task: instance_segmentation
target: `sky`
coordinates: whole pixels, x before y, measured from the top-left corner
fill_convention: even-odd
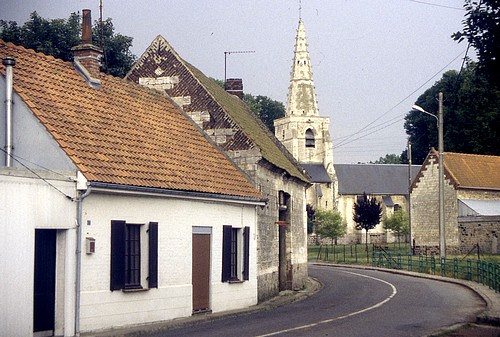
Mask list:
[[[330,129],[335,163],[367,163],[389,154],[400,154],[406,148],[407,138],[404,128],[404,117],[421,94],[435,83],[448,70],[460,70],[465,54],[466,42],[458,43],[451,38],[452,33],[461,30],[465,13],[462,0],[209,0],[102,0],[103,19],[112,18],[116,33],[133,37],[133,52],[138,58],[157,35],[162,35],[183,58],[211,78],[224,79],[225,64],[228,77],[242,78],[245,93],[267,96],[284,104],[288,91],[296,32],[300,15],[305,25],[320,115],[330,117]],[[0,4],[0,19],[24,23],[34,10],[45,19],[68,18],[71,13],[90,8],[93,22],[99,18],[99,0],[2,0]],[[235,51],[252,51],[246,53],[223,54]]]

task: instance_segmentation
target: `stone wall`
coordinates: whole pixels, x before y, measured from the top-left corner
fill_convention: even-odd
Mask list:
[[[482,254],[499,254],[500,250],[498,244],[498,237],[500,234],[500,216],[470,216],[466,217],[458,217],[458,227],[460,235],[460,254],[466,254],[473,251],[477,254],[477,247],[479,247],[479,252]]]
[[[435,158],[430,158],[429,164],[423,168],[421,174],[414,183],[411,195],[412,238],[415,242],[416,247],[439,247],[439,207],[438,166]],[[459,245],[459,241],[457,215],[458,210],[457,193],[453,185],[448,176],[445,176],[444,186],[445,212],[444,216],[445,222],[445,233],[447,248],[447,252],[455,252]]]
[[[307,222],[305,208],[305,185],[293,178],[283,175],[262,159],[251,171],[246,166],[246,172],[252,172],[252,177],[257,187],[269,200],[266,206],[258,209],[257,215],[258,219],[257,234],[258,278],[258,286],[259,302],[277,295],[279,291],[279,227],[276,223],[278,219],[278,196],[280,190],[289,194],[291,199],[290,206],[290,217],[286,232],[286,248],[287,262],[286,273],[290,275],[291,283],[287,285],[291,289],[299,289],[303,287],[307,279]],[[234,158],[240,167],[244,167],[243,163],[247,161],[247,157],[243,156],[239,158]]]

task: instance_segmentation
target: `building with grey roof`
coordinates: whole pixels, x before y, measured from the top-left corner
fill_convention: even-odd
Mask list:
[[[356,225],[352,219],[354,214],[353,208],[357,198],[365,193],[370,197],[374,197],[381,203],[384,214],[389,215],[399,208],[408,211],[409,189],[410,179],[415,178],[421,166],[412,165],[410,178],[409,165],[391,164],[334,164],[336,176],[336,204],[343,217],[344,221],[347,225],[347,234],[341,241],[348,243],[360,243],[364,240],[365,236],[361,231],[356,230]],[[384,230],[382,224],[378,224],[374,229],[369,232],[369,243],[383,243],[393,241],[395,238]]]

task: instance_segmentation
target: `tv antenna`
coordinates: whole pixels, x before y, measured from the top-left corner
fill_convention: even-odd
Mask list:
[[[100,14],[99,21],[100,39],[100,45],[101,49],[104,49],[103,36],[103,13],[102,8],[103,10],[102,0],[100,0],[99,6]]]
[[[224,83],[226,83],[227,79],[227,55],[232,54],[238,54],[251,53],[255,53],[255,51],[225,51],[224,54]]]

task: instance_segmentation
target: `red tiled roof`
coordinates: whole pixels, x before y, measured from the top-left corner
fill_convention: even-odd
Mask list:
[[[92,89],[75,69],[72,63],[62,61],[0,40],[0,57],[13,57],[17,60],[14,69],[14,89],[78,168],[89,181],[207,193],[254,198],[263,197],[236,167],[208,141],[186,116],[167,99],[157,92],[112,76],[100,74],[102,89]],[[5,76],[5,68],[0,64],[0,73]]]
[[[445,170],[451,175],[455,182],[460,187],[480,188],[491,189],[500,189],[500,156],[468,154],[446,152],[444,155]]]

